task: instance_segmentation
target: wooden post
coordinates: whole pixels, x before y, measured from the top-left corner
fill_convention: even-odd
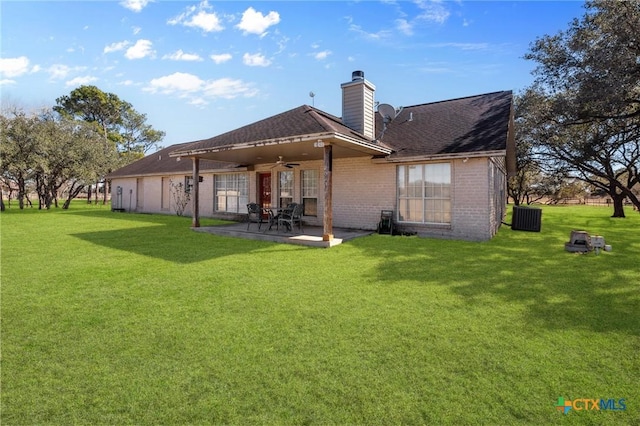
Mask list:
[[[199,216],[199,157],[192,157],[193,167],[193,185],[191,189],[192,201],[192,227],[196,228],[200,227]]]
[[[332,146],[329,144],[324,144],[324,200],[323,223],[323,241],[333,241],[332,218]]]

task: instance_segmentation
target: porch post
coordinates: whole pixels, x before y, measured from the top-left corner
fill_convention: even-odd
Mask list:
[[[192,157],[193,169],[193,185],[191,190],[192,194],[192,227],[196,228],[200,227],[199,216],[199,157]]]
[[[323,223],[323,241],[333,241],[332,218],[332,145],[325,143],[324,148],[324,200]]]

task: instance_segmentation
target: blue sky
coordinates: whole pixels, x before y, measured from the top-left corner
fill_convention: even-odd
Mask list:
[[[376,101],[400,107],[503,90],[518,92],[531,84],[534,64],[522,58],[535,38],[567,29],[570,21],[584,14],[583,1],[281,1],[159,1],[137,0],[113,1],[5,1],[0,2],[1,24],[0,77],[3,104],[30,109],[55,105],[55,99],[84,84],[92,84],[131,103],[136,110],[147,115],[148,123],[167,134],[161,146],[208,138],[304,104],[313,105],[334,115],[341,116],[341,83],[349,81],[353,70],[361,70],[376,87]]]

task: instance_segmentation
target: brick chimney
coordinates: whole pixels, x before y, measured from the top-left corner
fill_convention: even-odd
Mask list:
[[[375,123],[374,98],[375,86],[370,82],[364,79],[364,71],[354,71],[352,74],[352,81],[341,84],[342,92],[342,120],[345,125],[371,139],[375,139]]]

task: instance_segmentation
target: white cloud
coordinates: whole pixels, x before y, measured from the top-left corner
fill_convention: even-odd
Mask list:
[[[49,75],[51,79],[55,80],[59,80],[67,78],[71,73],[77,73],[85,71],[88,68],[83,66],[70,67],[66,65],[62,64],[54,64],[45,70]]]
[[[354,24],[349,25],[349,30],[354,32],[366,39],[376,41],[383,40],[388,38],[392,35],[391,31],[386,30],[382,30],[374,33],[363,30],[361,26]]]
[[[485,50],[489,49],[489,43],[466,43],[448,42],[443,43],[433,43],[428,45],[429,47],[438,48],[453,48],[470,51],[473,50]]]
[[[142,30],[142,29],[143,28],[135,26],[137,27],[132,27],[132,31],[133,35],[135,35],[139,34]]]
[[[179,49],[179,50],[169,55],[164,55],[162,59],[167,59],[181,61],[201,61],[203,60],[200,56],[196,54],[186,53]]]
[[[328,50],[324,50],[324,51],[314,53],[313,55],[316,60],[323,60],[327,58],[328,56],[332,54],[332,52]]]
[[[251,85],[245,83],[240,80],[227,78],[217,79],[219,80],[208,81],[204,89],[204,93],[209,97],[231,99],[239,96],[246,97],[254,97],[257,93],[257,89],[252,88]]]
[[[80,77],[77,77],[73,79],[66,82],[64,86],[70,87],[74,87],[88,84],[94,82],[98,80],[96,77],[90,76],[84,76]]]
[[[65,65],[61,64],[54,64],[47,69],[47,71],[50,75],[50,78],[55,79],[63,79],[67,77],[71,71],[71,68]]]
[[[406,35],[413,35],[413,25],[406,20],[404,19],[398,19],[395,21],[396,27],[401,33],[402,33]]]
[[[263,55],[259,53],[253,54],[245,53],[243,56],[243,63],[248,66],[259,66],[266,67],[270,65],[272,62]]]
[[[232,59],[232,55],[228,53],[223,53],[225,54],[214,54],[210,55],[210,57],[216,64],[220,64],[228,61]]]
[[[150,0],[124,0],[120,2],[120,5],[134,12],[139,12],[150,3]]]
[[[200,78],[194,75],[186,73],[176,72],[176,73],[166,76],[154,79],[151,80],[149,85],[145,90],[154,93],[159,92],[164,94],[185,93],[190,93],[200,91],[204,83]]]
[[[191,105],[198,106],[198,107],[202,106],[203,107],[209,103],[205,100],[201,98],[194,98],[189,101],[190,106]]]
[[[0,75],[6,77],[16,77],[20,76],[29,72],[29,59],[25,56],[14,58],[0,58]]]
[[[222,26],[218,17],[215,13],[207,13],[201,10],[197,15],[193,16],[191,20],[185,23],[185,25],[202,29],[206,32],[215,32],[220,31],[225,28]]]
[[[280,21],[280,17],[277,12],[271,11],[266,15],[264,15],[251,7],[250,7],[243,13],[241,22],[236,26],[246,34],[255,34],[263,36],[266,35],[266,31],[270,26],[278,24]]]
[[[203,80],[192,74],[177,72],[176,73],[155,79],[151,80],[149,84],[144,90],[151,93],[158,93],[177,96],[181,98],[189,99],[190,103],[196,105],[202,105],[207,103],[206,99],[214,99],[218,98],[231,99],[241,96],[244,97],[250,97],[254,96],[259,92],[249,84],[237,79],[225,78],[214,80]]]
[[[289,41],[289,38],[285,37],[282,37],[277,43],[279,48],[278,49],[274,54],[277,55],[283,52],[286,48]]]
[[[190,6],[181,14],[168,20],[167,23],[171,25],[181,25],[198,28],[206,32],[218,32],[224,29],[218,16],[215,12],[210,13],[208,12],[211,8],[206,0],[204,0],[197,6]]]
[[[441,24],[445,22],[451,14],[447,9],[444,4],[438,1],[416,0],[415,3],[422,11],[416,18],[417,19],[424,20]]]
[[[16,82],[15,80],[7,79],[0,79],[0,86],[4,85],[8,85],[15,84]]]
[[[155,53],[152,48],[152,42],[146,39],[142,39],[137,41],[134,45],[128,48],[125,54],[125,57],[132,60],[135,59],[141,59],[149,56],[153,57]]]
[[[109,53],[122,50],[126,48],[130,45],[130,41],[122,41],[120,42],[115,42],[111,44],[104,47],[103,52],[104,53]]]

